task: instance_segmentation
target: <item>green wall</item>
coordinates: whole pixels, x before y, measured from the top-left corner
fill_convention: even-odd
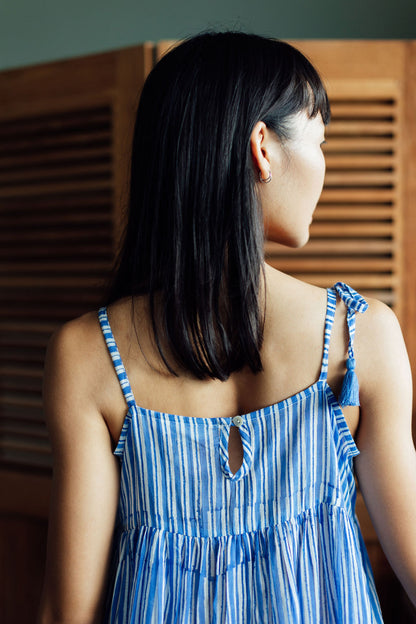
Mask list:
[[[174,2],[166,0],[43,0],[0,0],[0,70],[113,49],[149,40],[155,41],[166,38],[176,39],[206,28],[240,29],[281,38],[387,38],[391,39],[416,38],[416,0],[280,0],[178,0]]]

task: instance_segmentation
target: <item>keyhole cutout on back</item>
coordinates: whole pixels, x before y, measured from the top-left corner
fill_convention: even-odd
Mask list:
[[[230,429],[228,441],[228,450],[229,466],[232,473],[236,474],[240,468],[243,462],[244,452],[241,436],[239,430],[237,426],[231,426]]]

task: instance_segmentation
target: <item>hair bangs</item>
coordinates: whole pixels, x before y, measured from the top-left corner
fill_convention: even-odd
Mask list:
[[[302,57],[300,60],[301,67],[298,75],[299,84],[302,94],[303,104],[302,108],[308,110],[309,116],[313,118],[320,114],[325,125],[329,124],[331,115],[330,110],[330,105],[326,90],[319,74],[306,57]]]

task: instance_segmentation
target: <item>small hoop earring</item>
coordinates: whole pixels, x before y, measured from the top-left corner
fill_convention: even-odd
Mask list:
[[[258,178],[259,176],[259,181],[263,183],[269,183],[271,181],[272,177],[271,171],[269,171],[269,174],[267,178],[265,179],[262,178],[261,171],[259,171]]]

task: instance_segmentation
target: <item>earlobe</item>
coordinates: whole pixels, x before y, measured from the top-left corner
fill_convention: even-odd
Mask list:
[[[259,177],[259,181],[263,183],[268,183],[271,181],[272,177],[271,169],[270,171],[269,169],[269,174],[267,178],[265,180],[262,176],[262,174],[260,170],[258,176]]]

